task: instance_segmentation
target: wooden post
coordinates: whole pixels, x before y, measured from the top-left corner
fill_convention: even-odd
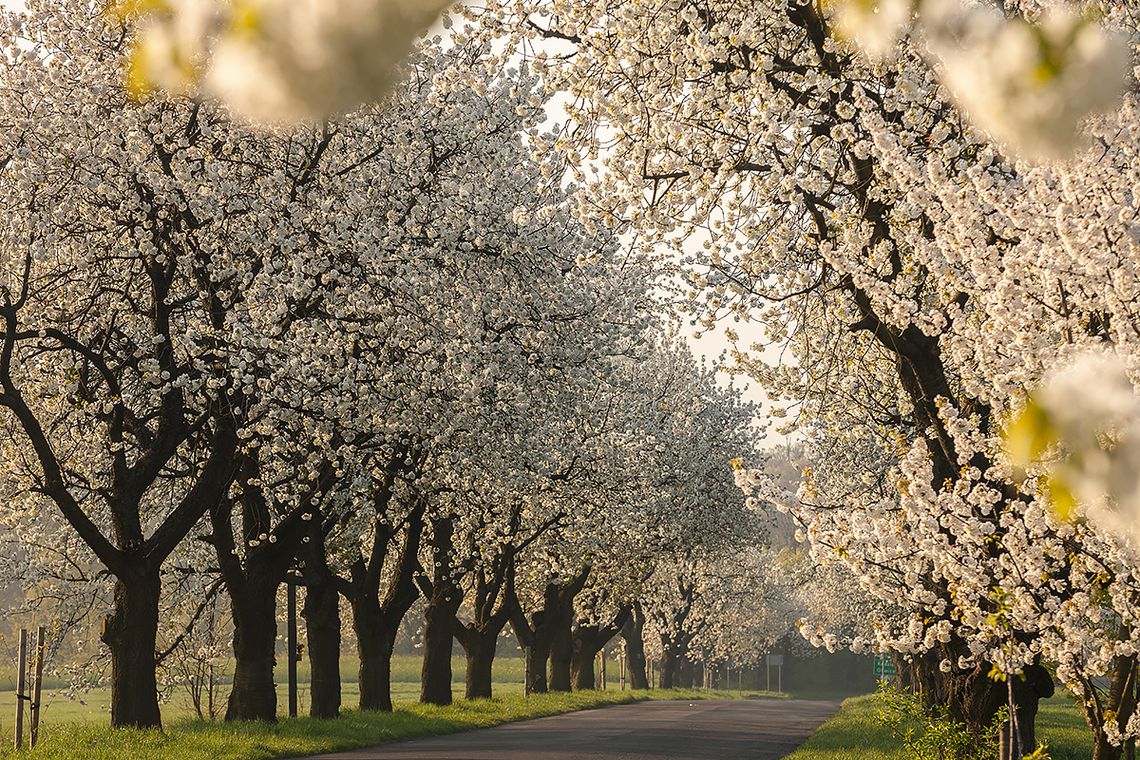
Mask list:
[[[606,669],[607,661],[605,648],[603,647],[600,653],[601,659],[601,686],[602,690],[606,690],[608,686],[607,681],[607,671]]]
[[[624,691],[626,687],[626,666],[627,654],[626,645],[623,639],[621,645],[619,663],[619,684],[620,690]]]
[[[23,704],[26,698],[25,694],[27,663],[27,630],[21,627],[19,635],[18,666],[16,698],[16,711],[14,735],[14,747],[17,751],[23,747]]]
[[[531,659],[530,651],[524,648],[524,696],[528,698],[531,694]]]
[[[288,713],[291,718],[297,717],[298,711],[297,654],[297,627],[296,586],[291,579],[286,581],[287,595],[287,650],[288,692]]]
[[[37,745],[40,716],[42,681],[45,651],[45,630],[43,626],[38,626],[34,665],[34,676],[30,718],[30,745],[33,749]]]

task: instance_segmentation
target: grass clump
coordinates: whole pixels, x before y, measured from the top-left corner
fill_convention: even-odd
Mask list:
[[[61,760],[81,757],[90,760],[261,760],[350,749],[401,740],[488,727],[510,722],[611,705],[647,700],[726,699],[780,696],[758,692],[671,689],[644,691],[599,691],[499,697],[488,700],[460,700],[447,707],[400,703],[392,713],[365,713],[355,710],[347,711],[337,720],[293,719],[272,723],[246,723],[236,724],[191,720],[172,721],[162,732],[124,729],[87,725],[63,725],[42,736],[37,750],[17,755],[28,760]],[[11,749],[0,751],[0,758],[17,757]]]
[[[880,719],[881,702],[875,694],[845,699],[839,713],[821,726],[819,730],[785,760],[909,760],[912,756],[896,733],[895,727]],[[1037,722],[1037,739],[1047,745],[1051,760],[1086,760],[1092,756],[1092,739],[1079,708],[1070,696],[1061,694],[1041,702]]]

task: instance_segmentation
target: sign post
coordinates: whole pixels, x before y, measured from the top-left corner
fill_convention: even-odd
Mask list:
[[[287,598],[287,663],[288,685],[288,713],[291,718],[297,717],[298,711],[298,695],[297,666],[298,654],[297,629],[296,586],[290,579],[286,581]]]
[[[767,669],[767,690],[771,692],[771,671],[772,667],[777,667],[778,691],[782,691],[782,678],[783,654],[769,654],[766,659]]]
[[[27,629],[20,628],[19,636],[18,665],[16,696],[16,711],[14,733],[14,747],[17,751],[23,747],[23,722],[24,714],[23,703],[30,698],[25,694],[27,663]]]
[[[45,630],[43,626],[38,626],[37,637],[34,653],[32,693],[30,705],[30,745],[33,749],[37,745],[40,716],[42,684],[45,650]]]
[[[893,678],[897,676],[897,671],[893,659],[887,654],[876,654],[873,661],[873,675],[878,680],[883,680],[889,678]]]

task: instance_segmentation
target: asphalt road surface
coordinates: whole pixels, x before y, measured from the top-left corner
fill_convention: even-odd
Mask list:
[[[608,707],[501,725],[493,728],[317,756],[324,760],[778,760],[800,744],[823,722],[838,711],[838,702],[768,699],[732,701],[658,701]]]

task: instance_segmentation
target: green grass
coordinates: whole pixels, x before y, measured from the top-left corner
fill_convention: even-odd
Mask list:
[[[48,682],[42,696],[41,720],[48,725],[79,722],[98,723],[109,720],[110,690],[106,688],[94,688],[71,697],[58,683]],[[419,697],[421,657],[417,655],[395,655],[392,662],[392,696],[394,701],[415,701]],[[492,677],[494,695],[523,694],[524,663],[520,657],[500,656],[495,659]],[[356,679],[357,659],[350,656],[341,659],[342,691],[343,704],[347,707],[356,706],[359,694]],[[163,720],[176,720],[195,716],[192,705],[182,688],[175,688],[162,706]],[[0,680],[0,736],[10,736],[16,700],[13,686],[4,689]],[[281,661],[276,672],[279,713],[285,715],[287,708],[287,678],[285,666]],[[301,712],[307,711],[309,671],[306,660],[298,664],[299,698]],[[456,656],[453,660],[453,690],[458,697],[464,693],[465,660]],[[218,689],[223,708],[230,687],[227,682]]]
[[[459,701],[447,708],[403,703],[391,714],[348,712],[336,720],[295,719],[276,723],[229,724],[187,720],[170,721],[164,731],[113,730],[108,727],[79,724],[65,725],[45,732],[37,749],[19,756],[31,760],[62,760],[80,757],[89,760],[258,760],[348,749],[404,739],[457,732],[515,721],[610,705],[645,700],[769,697],[775,695],[758,692],[732,692],[676,689],[634,692],[616,690],[523,696],[517,695],[498,697],[491,700]],[[0,752],[0,758],[14,757],[8,743]]]
[[[825,724],[806,742],[784,760],[908,760],[887,727],[877,720],[873,695],[845,699],[839,713]],[[1058,695],[1041,703],[1037,724],[1038,739],[1048,743],[1053,760],[1087,760],[1092,754],[1091,734],[1080,710],[1068,695]]]

